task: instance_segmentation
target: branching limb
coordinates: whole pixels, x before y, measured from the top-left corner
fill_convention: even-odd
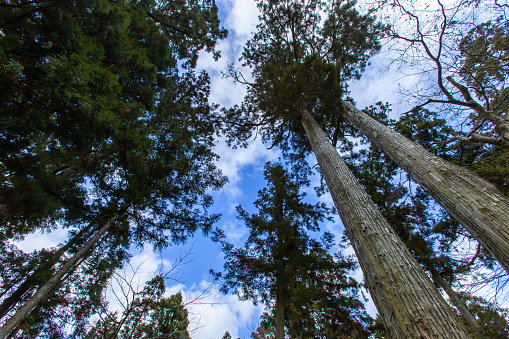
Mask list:
[[[494,145],[499,146],[506,148],[509,148],[509,141],[502,138],[495,138],[485,135],[476,133],[472,133],[469,137],[465,136],[460,136],[454,137],[444,141],[432,143],[438,145],[446,145],[455,142],[459,142],[465,144],[470,144],[481,143]],[[454,146],[450,148],[457,148]]]

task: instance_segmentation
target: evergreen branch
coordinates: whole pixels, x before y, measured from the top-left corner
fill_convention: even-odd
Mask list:
[[[161,24],[170,29],[180,33],[193,39],[200,39],[203,37],[198,37],[186,31],[181,29],[178,27],[172,25],[166,21],[161,18],[157,18],[157,14],[146,11],[147,15],[155,21]]]

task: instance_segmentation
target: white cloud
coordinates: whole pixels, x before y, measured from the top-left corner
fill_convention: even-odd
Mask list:
[[[259,11],[254,1],[244,0],[223,0],[218,2],[225,8],[229,8],[229,12],[225,22],[225,25],[239,37],[246,40],[253,31],[255,31],[258,20]]]
[[[241,102],[246,93],[246,86],[239,84],[235,84],[231,78],[224,78],[222,73],[226,72],[228,65],[233,63],[237,66],[239,64],[238,60],[241,54],[246,41],[248,40],[258,21],[258,10],[254,1],[242,0],[223,0],[218,2],[219,8],[225,8],[228,12],[224,24],[228,28],[229,32],[228,38],[217,43],[217,50],[221,51],[221,57],[218,61],[214,61],[213,57],[210,53],[202,52],[199,59],[198,66],[208,72],[211,78],[211,93],[209,99],[211,102],[218,103],[225,107],[230,107]],[[244,76],[249,76],[250,71],[246,71]]]
[[[58,246],[60,244],[66,241],[69,229],[58,228],[51,232],[37,232],[27,235],[24,239],[19,242],[12,242],[20,249],[25,252],[32,252],[36,250],[47,249]]]
[[[240,328],[247,327],[258,320],[263,311],[263,306],[255,306],[249,301],[240,301],[235,295],[223,295],[219,290],[219,286],[203,280],[200,284],[196,284],[189,287],[182,285],[173,286],[167,290],[172,294],[182,291],[184,303],[188,303],[186,307],[189,313],[191,337],[194,339],[220,339],[228,330],[234,339],[239,335]]]
[[[401,74],[403,73],[393,67],[385,72],[380,70],[389,62],[381,57],[376,57],[372,59],[372,65],[368,66],[365,72],[360,80],[349,82],[350,96],[355,100],[357,108],[362,109],[374,104],[379,101],[384,102],[388,102],[399,111],[406,111],[415,106],[415,102],[406,95],[401,94],[401,89],[413,88],[416,84],[418,77],[414,75]]]
[[[227,146],[225,140],[220,140],[214,149],[214,152],[220,155],[220,159],[216,165],[224,174],[228,176],[229,180],[228,184],[219,192],[219,196],[225,194],[229,201],[230,210],[237,205],[237,201],[243,194],[240,186],[241,180],[245,178],[243,171],[250,165],[259,165],[261,170],[265,161],[275,161],[280,155],[280,150],[269,149],[258,139],[251,141],[247,148],[241,148],[233,149]]]
[[[166,295],[172,295],[178,292],[182,293],[184,304],[189,313],[188,317],[190,321],[189,329],[193,339],[220,339],[227,330],[234,337],[238,336],[241,329],[257,322],[263,310],[263,306],[254,306],[250,301],[242,302],[234,295],[223,295],[219,290],[219,285],[204,280],[197,284],[185,285],[181,283],[167,287]],[[117,310],[121,312],[125,304],[133,298],[132,290],[129,285],[137,292],[142,290],[146,281],[150,280],[159,272],[168,272],[178,261],[163,260],[147,246],[144,251],[135,251],[129,263],[111,282],[106,295],[110,311]]]
[[[242,246],[242,241],[248,233],[248,230],[244,224],[244,223],[236,219],[230,219],[221,225],[222,230],[224,231],[227,238],[227,241],[237,246]]]

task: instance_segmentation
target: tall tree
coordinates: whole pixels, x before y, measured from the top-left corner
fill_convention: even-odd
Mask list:
[[[479,270],[488,271],[493,270],[493,260],[489,253],[444,212],[439,209],[425,192],[402,173],[400,168],[376,147],[372,145],[369,150],[363,150],[350,156],[348,162],[354,173],[378,207],[395,228],[398,235],[404,242],[421,265],[430,275],[437,286],[443,290],[473,334],[491,331],[490,325],[475,316],[463,294],[456,291],[454,285],[469,286],[466,282],[478,275]],[[402,115],[398,121],[388,120],[387,113],[390,109],[388,105],[379,104],[380,108],[371,107],[366,113],[402,133],[409,136],[427,146],[436,145],[441,141],[449,139],[456,132],[443,120],[437,118],[433,112],[419,110]],[[436,148],[438,153],[453,161],[459,157],[459,151],[453,152]],[[471,251],[465,251],[471,258],[465,259],[465,254],[458,250],[464,243],[470,243]],[[462,155],[464,161],[468,162],[472,156],[465,150]],[[470,153],[476,153],[475,147]]]
[[[348,141],[341,137],[352,130],[345,126],[339,113],[341,93],[345,91],[338,79],[345,80],[344,74],[357,75],[343,70],[365,66],[370,55],[381,48],[376,39],[384,27],[375,23],[375,19],[369,14],[362,15],[355,10],[353,1],[335,1],[331,3],[318,1],[281,1],[276,3],[259,1],[261,13],[258,31],[246,45],[243,57],[245,64],[253,69],[254,79],[240,113],[260,126],[263,136],[286,151],[293,151],[295,156],[304,156],[311,146],[365,276],[367,285],[385,325],[393,337],[468,337],[468,333],[456,319],[448,305],[354,177],[331,142],[341,142],[341,146],[348,147]],[[335,54],[351,48],[353,52],[347,53],[348,59],[341,63]],[[329,140],[320,125],[332,136]],[[328,16],[322,21],[320,13]]]
[[[67,226],[83,226],[95,221],[91,230],[64,252],[57,251],[45,269],[51,277],[25,304],[0,331],[4,338],[42,299],[47,299],[52,291],[99,243],[106,231],[118,246],[141,245],[148,241],[158,248],[174,241],[182,241],[197,229],[208,230],[217,217],[207,215],[206,209],[212,202],[206,190],[220,187],[225,181],[212,164],[215,157],[211,152],[213,131],[212,123],[213,109],[207,102],[209,78],[205,73],[196,74],[193,70],[198,52],[204,47],[212,52],[216,39],[225,37],[225,31],[219,28],[214,1],[142,2],[110,2],[97,0],[72,3],[62,2],[50,7],[45,1],[4,3],[0,5],[3,48],[1,56],[6,77],[17,77],[16,82],[2,77],[2,86],[12,95],[2,102],[3,135],[2,164],[5,175],[2,179],[2,206],[4,234],[11,238],[28,233],[37,228],[46,228],[56,220]],[[36,205],[11,203],[9,196],[38,200]],[[10,289],[21,288],[22,294],[34,287],[34,283],[28,288],[21,280]],[[35,114],[42,124],[30,124]],[[24,127],[19,130],[13,127],[18,124]]]
[[[494,153],[503,157],[507,155],[509,125],[504,114],[508,102],[506,84],[507,67],[506,63],[508,26],[503,20],[498,20],[496,24],[491,22],[477,26],[458,42],[462,59],[455,61],[462,66],[458,74],[465,80],[465,85],[456,82],[451,75],[447,76],[442,61],[447,33],[450,28],[454,29],[459,8],[449,10],[438,0],[440,22],[434,22],[429,27],[440,25],[439,32],[427,32],[428,28],[416,14],[409,9],[412,5],[405,6],[401,0],[388,1],[392,7],[398,13],[409,19],[416,31],[405,34],[396,33],[394,26],[390,32],[391,36],[410,43],[412,48],[421,47],[424,53],[434,65],[437,73],[437,82],[440,93],[445,99],[431,98],[419,107],[432,103],[440,103],[470,109],[475,113],[469,117],[472,129],[468,134],[456,136],[450,139],[447,143],[458,142],[460,147],[477,142],[495,145]],[[508,273],[509,271],[509,231],[507,227],[509,218],[509,199],[489,183],[469,171],[449,163],[435,156],[416,144],[378,123],[349,103],[344,103],[343,116],[386,153],[418,183],[452,216],[460,223],[486,248],[492,253]],[[480,131],[487,131],[494,126],[492,133],[500,137],[476,133]],[[430,33],[436,37],[438,46],[426,39]],[[473,86],[478,96],[483,102],[477,101],[470,91]],[[490,163],[496,163],[487,156],[485,156]],[[498,165],[504,166],[504,161],[498,161]],[[486,127],[489,122],[492,126]]]
[[[99,0],[56,2],[40,1],[7,1],[0,4],[1,49],[0,54],[1,89],[0,111],[2,122],[0,156],[3,175],[0,184],[0,205],[2,237],[13,237],[29,233],[36,229],[51,229],[54,220],[74,218],[88,209],[83,204],[86,198],[83,185],[89,172],[95,170],[90,164],[91,158],[104,157],[107,161],[107,152],[102,149],[111,143],[110,137],[129,115],[153,110],[157,102],[157,93],[167,88],[178,64],[188,67],[194,66],[199,51],[203,48],[213,50],[216,39],[225,37],[226,32],[219,27],[217,9],[213,0],[193,1],[126,1],[114,2]]]
[[[239,218],[243,220],[250,231],[248,239],[242,248],[236,248],[225,241],[225,236],[219,230],[215,240],[220,241],[225,255],[224,274],[218,273],[217,277],[222,279],[224,293],[230,290],[235,291],[241,299],[250,299],[256,302],[260,301],[272,308],[276,338],[285,338],[285,324],[288,334],[293,337],[308,337],[325,338],[333,336],[366,336],[370,320],[357,296],[358,284],[353,280],[346,277],[346,273],[354,267],[353,262],[342,258],[333,259],[327,252],[331,245],[332,235],[327,233],[323,236],[321,244],[310,238],[306,231],[318,231],[318,222],[323,220],[329,212],[322,203],[313,205],[302,201],[305,195],[301,190],[302,185],[309,185],[308,180],[296,174],[289,174],[282,165],[268,163],[265,168],[264,174],[267,181],[267,187],[259,191],[255,205],[258,209],[258,214],[250,214],[241,207],[237,207]]]
[[[343,116],[369,138],[372,143],[376,145],[387,154],[439,203],[447,212],[459,222],[486,248],[492,253],[506,271],[509,272],[509,230],[506,225],[509,218],[509,198],[488,182],[464,168],[442,159],[430,152],[420,145],[393,131],[361,111],[357,109],[350,103],[345,103],[346,108],[343,112]]]
[[[107,231],[111,237],[125,238],[128,243],[139,243],[150,242],[157,248],[165,247],[169,242],[180,242],[199,228],[206,232],[218,216],[208,216],[205,211],[212,201],[209,195],[205,193],[207,189],[220,187],[224,180],[212,164],[214,157],[210,150],[212,143],[212,129],[203,122],[196,122],[196,119],[205,119],[211,110],[201,108],[182,110],[172,110],[174,102],[164,103],[159,113],[142,120],[130,121],[123,133],[112,139],[117,151],[110,154],[111,162],[106,163],[102,161],[96,164],[96,174],[90,178],[93,188],[89,191],[96,197],[92,202],[92,206],[99,211],[103,210],[105,220],[69,260],[65,262],[45,285],[36,292],[11,319],[9,326],[18,321],[49,293],[69,270],[97,243]],[[113,226],[117,219],[121,221],[117,226]]]
[[[34,338],[42,334],[56,338],[75,337],[80,337],[87,327],[89,317],[96,313],[99,302],[100,293],[105,287],[113,272],[129,258],[128,249],[118,243],[124,239],[113,238],[102,239],[100,244],[76,265],[68,273],[58,284],[53,293],[39,303],[28,316],[23,319],[10,335],[11,337],[22,336],[28,338]],[[40,270],[32,282],[37,287],[46,281],[51,274],[51,270]],[[17,302],[22,305],[30,296],[30,291]],[[12,267],[12,262],[7,264]],[[9,311],[8,315],[13,314]]]

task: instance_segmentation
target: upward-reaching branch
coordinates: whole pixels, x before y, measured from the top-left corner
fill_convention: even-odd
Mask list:
[[[446,100],[432,98],[417,107],[422,107],[430,103],[441,103],[471,108],[475,113],[478,119],[484,119],[494,124],[494,131],[505,141],[509,141],[509,120],[507,112],[495,112],[491,106],[491,102],[498,102],[500,107],[500,101],[508,101],[507,97],[502,96],[500,91],[487,89],[483,82],[489,83],[490,79],[501,79],[502,73],[493,75],[493,71],[486,72],[479,55],[473,54],[471,59],[468,54],[470,49],[478,48],[479,44],[474,44],[476,36],[485,39],[483,52],[490,51],[489,44],[496,45],[495,37],[507,34],[508,27],[501,25],[497,26],[498,31],[490,30],[483,31],[478,29],[484,24],[474,28],[458,43],[457,39],[452,39],[455,46],[448,46],[449,50],[458,49],[456,59],[461,53],[463,58],[456,61],[460,64],[459,74],[463,77],[466,82],[470,81],[469,86],[474,88],[479,98],[484,101],[484,105],[472,96],[468,87],[454,80],[452,76],[445,73],[451,74],[451,70],[446,70],[442,59],[443,51],[446,47],[445,37],[451,34],[451,29],[455,27],[457,21],[456,17],[465,10],[464,3],[452,8],[446,8],[442,1],[437,0],[438,8],[437,12],[440,16],[439,31],[429,31],[436,37],[436,41],[426,38],[426,33],[422,31],[422,19],[404,6],[400,0],[393,0],[392,5],[415,22],[415,37],[398,34],[393,26],[390,36],[396,39],[408,42],[415,48],[416,44],[420,45],[425,54],[433,63],[436,69],[437,83],[440,92],[445,96]],[[487,55],[486,58],[498,59],[501,51],[494,47],[492,55]],[[503,63],[491,63],[486,61],[487,68],[504,67]],[[458,98],[455,93],[455,89],[459,91],[463,98]],[[482,140],[473,138],[471,142],[477,142]],[[444,79],[452,86],[448,86]],[[431,52],[433,48],[437,53]],[[490,73],[488,78],[485,73]],[[494,84],[489,84],[490,89]],[[480,73],[476,75],[478,68]],[[489,96],[487,91],[491,91]]]

